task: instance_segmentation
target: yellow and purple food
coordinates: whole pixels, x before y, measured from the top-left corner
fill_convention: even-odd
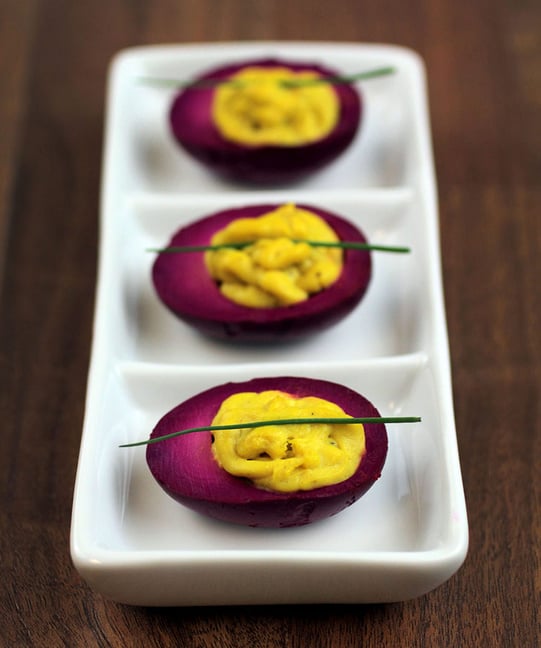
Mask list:
[[[239,180],[260,183],[275,183],[291,181],[324,167],[346,150],[357,133],[362,118],[362,100],[354,86],[348,83],[334,84],[317,80],[336,78],[336,72],[320,65],[274,59],[260,59],[216,68],[197,78],[174,98],[169,115],[172,134],[184,150],[215,172]]]
[[[154,443],[147,444],[146,459],[151,473],[167,494],[190,509],[223,521],[255,527],[282,527],[301,526],[335,515],[358,500],[380,477],[387,456],[388,440],[385,426],[381,421],[361,424],[298,423],[195,432],[154,442],[158,438],[181,430],[210,426],[315,417],[345,418],[380,417],[379,412],[365,397],[345,386],[332,382],[301,377],[271,377],[220,385],[200,393],[181,403],[160,419],[150,436]]]
[[[334,243],[344,242],[367,244],[365,234],[341,216],[313,206],[288,204],[254,205],[229,209],[212,214],[178,230],[157,257],[152,268],[153,285],[160,299],[176,316],[202,332],[218,338],[235,340],[269,341],[302,336],[323,330],[341,320],[355,308],[364,296],[371,278],[372,263],[370,250],[319,246],[314,243]],[[245,246],[239,249],[233,247],[203,252],[177,253],[170,251],[179,247],[240,244]]]

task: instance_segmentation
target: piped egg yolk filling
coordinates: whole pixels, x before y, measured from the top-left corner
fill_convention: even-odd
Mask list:
[[[365,437],[363,424],[302,424],[269,425],[264,427],[214,431],[213,453],[218,464],[230,474],[251,480],[256,486],[266,490],[281,492],[290,492],[310,490],[339,483],[351,477],[356,471],[365,452]],[[255,421],[318,417],[348,417],[339,406],[329,401],[315,397],[298,398],[282,391],[270,390],[258,393],[248,392],[234,394],[223,402],[213,421],[212,425],[223,425]]]
[[[282,67],[270,68],[253,66],[244,68],[232,76],[229,81],[218,86],[214,93],[212,107],[212,119],[217,129],[225,139],[244,145],[265,145],[294,146],[303,145],[323,138],[333,130],[339,119],[340,107],[338,96],[330,84],[322,83],[301,85],[303,81],[321,77],[317,73],[309,71],[294,71]]]
[[[320,217],[308,210],[298,208],[292,204],[286,204],[264,215],[253,218],[239,218],[214,234],[211,240],[211,245],[252,242],[242,249],[226,248],[205,252],[205,261],[208,272],[218,284],[221,292],[226,298],[237,304],[253,308],[272,308],[292,305],[303,301],[333,284],[342,273],[342,249],[312,246],[304,241],[323,241],[334,242],[339,240],[333,229]]]

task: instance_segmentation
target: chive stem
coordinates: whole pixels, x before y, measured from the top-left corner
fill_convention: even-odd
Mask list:
[[[277,425],[312,424],[351,424],[390,423],[416,423],[421,421],[421,417],[313,417],[311,418],[302,418],[280,419],[221,425],[213,425],[190,428],[174,432],[142,441],[120,445],[121,448],[132,447],[147,445],[159,442],[175,437],[188,434],[207,431],[209,432],[227,430],[254,428]]]
[[[286,88],[294,88],[321,84],[326,83],[332,85],[336,85],[351,84],[360,81],[368,80],[391,74],[397,70],[393,67],[387,66],[361,72],[349,75],[329,75],[312,78],[290,79],[286,79],[279,81],[279,85]],[[211,78],[186,81],[170,78],[148,77],[138,77],[142,83],[177,88],[177,89],[200,88],[212,88],[221,85],[230,85],[239,87],[243,87],[246,83],[233,78]]]
[[[172,78],[156,77],[139,77],[139,81],[145,84],[168,87],[179,89],[202,88],[200,89],[213,88],[222,85],[230,85],[240,87],[242,87],[246,84],[234,79],[222,78],[213,78],[184,81]]]
[[[324,76],[320,77],[303,79],[287,79],[280,82],[283,87],[290,88],[317,85],[323,83],[327,83],[331,85],[336,85],[351,84],[356,82],[370,79],[392,74],[396,71],[394,67],[383,67],[348,75]]]
[[[361,250],[391,252],[392,253],[409,253],[411,248],[403,246],[391,246],[375,244],[344,241],[315,241],[299,239],[290,239],[295,243],[306,243],[310,246]],[[163,248],[149,248],[148,251],[158,253],[188,253],[208,251],[214,251],[224,249],[240,249],[252,245],[257,241],[246,241],[244,242],[233,242],[213,245],[211,244],[188,246],[170,246]]]

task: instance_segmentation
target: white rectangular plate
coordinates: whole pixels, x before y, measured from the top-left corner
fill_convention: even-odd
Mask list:
[[[101,212],[101,237],[95,322],[84,425],[74,499],[70,554],[79,572],[96,591],[119,602],[140,605],[210,605],[300,603],[357,603],[399,601],[422,595],[447,580],[461,565],[467,552],[468,528],[455,433],[447,336],[441,280],[437,205],[422,61],[411,51],[392,46],[272,42],[256,43],[144,47],[121,52],[110,67]],[[120,449],[119,444],[146,438],[159,418],[175,405],[202,390],[221,383],[268,375],[297,375],[334,380],[361,392],[385,415],[419,415],[423,422],[407,426],[388,425],[390,452],[381,478],[357,504],[328,520],[301,528],[270,530],[239,527],[207,519],[175,503],[155,483],[146,466],[143,448]],[[344,322],[311,339],[278,347],[235,347],[206,339],[174,318],[159,302],[151,286],[149,247],[163,244],[180,225],[228,206],[287,201],[313,204],[340,213],[360,226],[373,242],[412,246],[411,255],[374,254],[373,279],[364,301]],[[325,170],[290,188],[241,190],[217,179],[177,148],[168,131],[167,111],[173,93],[139,83],[142,76],[186,78],[227,61],[258,58],[262,55],[321,62],[346,74],[382,66],[395,66],[396,74],[361,84],[366,110],[361,131],[349,150]]]

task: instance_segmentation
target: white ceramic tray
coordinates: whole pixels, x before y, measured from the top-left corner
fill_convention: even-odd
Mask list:
[[[437,204],[422,61],[411,51],[391,46],[273,42],[136,48],[119,53],[111,66],[107,108],[98,286],[87,403],[73,506],[71,549],[73,563],[93,589],[116,601],[139,605],[195,605],[389,602],[420,596],[441,584],[461,566],[467,552],[468,530],[454,425],[448,346],[440,271]],[[421,415],[421,424],[389,427],[390,449],[382,477],[358,503],[333,518],[301,528],[269,530],[232,526],[202,517],[173,502],[154,481],[146,467],[144,448],[119,449],[119,444],[146,438],[159,418],[174,405],[203,389],[229,381],[268,375],[310,376],[342,382],[369,397],[384,415]],[[373,242],[412,246],[412,255],[374,254],[374,277],[365,299],[352,315],[334,328],[311,339],[274,348],[237,347],[207,340],[174,318],[157,300],[150,282],[151,255],[145,249],[162,244],[179,225],[227,206],[284,200],[315,204],[338,212],[362,226]],[[181,151],[169,135],[166,117],[172,92],[140,84],[142,75],[185,78],[222,62],[271,55],[322,62],[347,73],[388,65],[396,66],[396,74],[362,84],[366,113],[361,131],[351,148],[331,166],[295,187],[251,191],[219,181]]]

